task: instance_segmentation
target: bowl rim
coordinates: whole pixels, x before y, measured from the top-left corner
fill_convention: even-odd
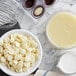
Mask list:
[[[68,13],[74,15],[76,15],[76,13],[73,12],[69,10],[59,10],[55,12],[51,15],[53,16],[51,16],[47,19],[46,26],[46,35],[50,43],[58,49],[61,50],[68,50],[76,47],[76,44],[73,45],[68,47],[62,47],[53,42],[51,38],[49,37],[48,32],[48,23],[51,19],[52,21],[52,18],[56,16],[57,14],[61,13],[65,12],[63,13]]]
[[[40,42],[36,36],[30,32],[26,30],[20,29],[16,29],[9,31],[2,35],[0,39],[0,41],[4,39],[4,38],[13,33],[20,33],[18,32],[23,33],[24,33],[32,37],[33,39],[34,37],[34,41],[35,39],[38,44],[38,46],[40,50],[39,49],[40,52],[39,59],[34,66],[27,71],[28,72],[17,73],[12,71],[5,66],[1,64],[0,65],[0,69],[4,72],[9,75],[15,76],[19,75],[17,76],[24,76],[25,74],[25,76],[30,74],[34,72],[39,66],[41,62],[42,58],[42,47]]]

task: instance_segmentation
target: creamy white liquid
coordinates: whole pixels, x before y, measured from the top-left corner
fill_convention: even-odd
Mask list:
[[[72,73],[76,72],[76,55],[75,55],[71,53],[66,53],[68,54],[64,54],[61,58],[59,64],[58,62],[58,67],[65,73]]]
[[[51,18],[48,22],[47,27],[47,34],[49,38],[53,43],[59,47],[64,48],[69,48],[76,45],[76,15],[73,14],[68,12],[61,12],[59,13],[58,13]]]

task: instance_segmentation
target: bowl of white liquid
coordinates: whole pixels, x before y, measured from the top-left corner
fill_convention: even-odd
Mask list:
[[[51,17],[49,19],[46,26],[46,31],[47,37],[52,44],[56,47],[60,49],[67,49],[72,48],[76,46],[76,15],[75,14],[68,11],[62,11],[60,12],[59,12],[55,14]]]

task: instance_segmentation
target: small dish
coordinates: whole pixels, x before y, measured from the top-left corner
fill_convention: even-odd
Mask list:
[[[59,68],[61,72],[63,72],[65,74],[70,74],[68,75],[73,74],[75,74],[76,72],[76,50],[75,52],[76,48],[74,49],[70,49],[73,51],[69,52],[68,52],[64,54],[63,54],[59,60],[58,65],[57,63],[57,68]]]
[[[56,15],[57,16],[60,12],[60,15],[62,13],[66,14],[64,13],[71,15],[71,16],[75,16],[75,13],[74,13],[70,11],[64,10],[66,11],[62,10],[62,11],[58,11],[52,15],[52,16],[48,18],[46,25],[46,34],[48,39],[52,45],[59,49],[61,49],[65,50],[70,49],[76,46],[76,43],[72,44],[68,44],[68,46],[63,46],[59,44],[58,44],[52,40],[51,36],[48,35],[48,23],[51,23],[53,19],[54,22],[53,17],[54,19]],[[56,31],[55,30],[55,32],[56,32]],[[61,36],[61,35],[60,34],[60,36]],[[54,39],[55,39],[55,38],[54,37]]]

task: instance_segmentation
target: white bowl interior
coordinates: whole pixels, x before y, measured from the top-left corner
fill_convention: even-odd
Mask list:
[[[42,49],[41,45],[39,41],[36,37],[36,36],[29,32],[25,30],[17,29],[13,30],[12,30],[4,34],[0,39],[0,41],[4,39],[11,34],[16,33],[21,33],[21,34],[30,36],[37,42],[39,51],[39,59],[34,66],[29,69],[28,71],[20,73],[15,73],[17,72],[12,71],[5,66],[1,64],[0,65],[0,69],[9,75],[16,76],[21,76],[28,75],[35,71],[39,66],[41,62],[42,58]]]

